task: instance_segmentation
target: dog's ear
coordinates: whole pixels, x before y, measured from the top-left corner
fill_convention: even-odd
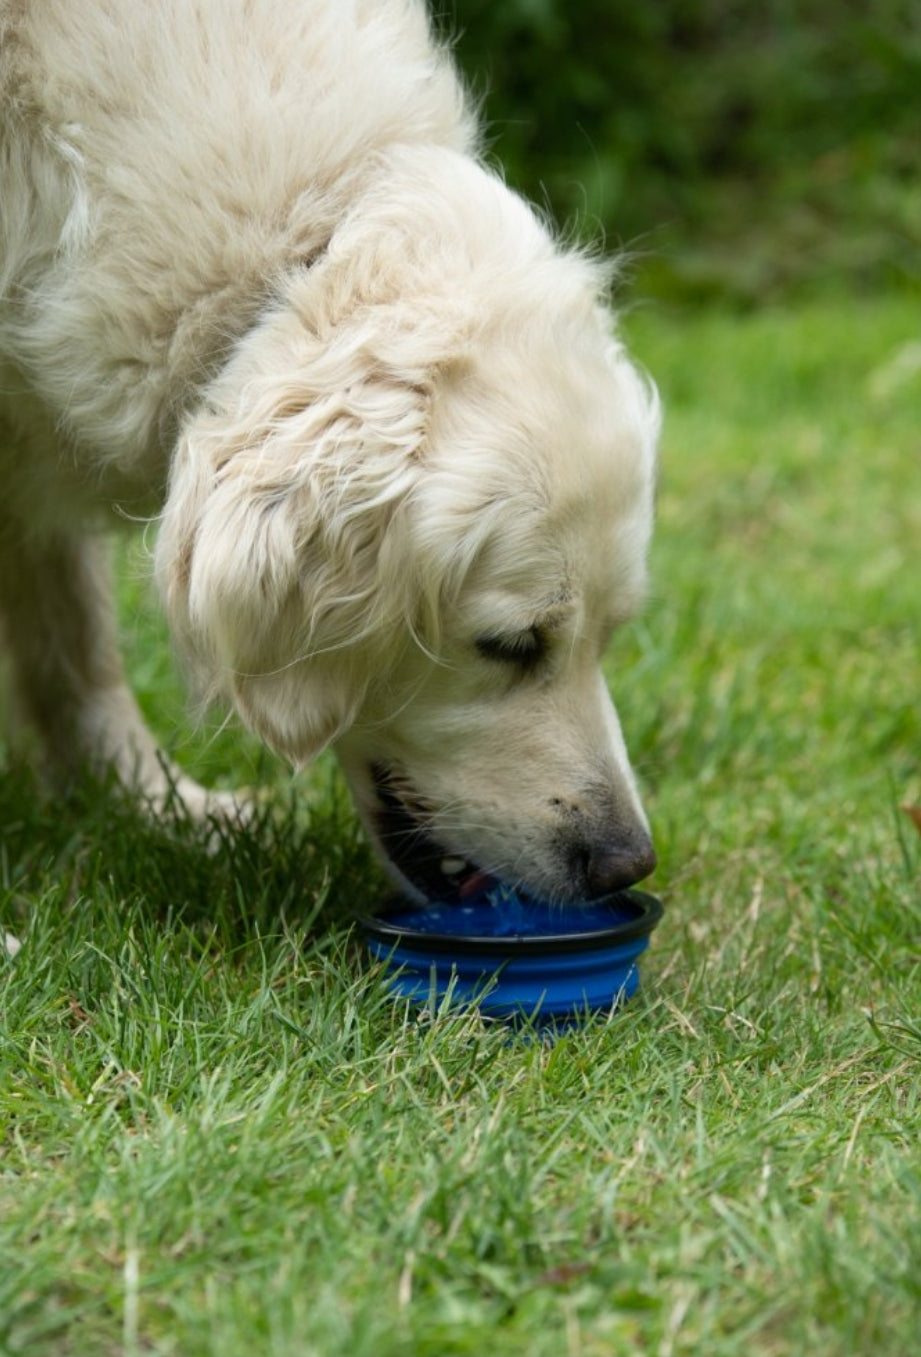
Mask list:
[[[221,386],[228,398],[188,422],[176,451],[157,549],[157,573],[175,638],[197,672],[206,695],[230,699],[246,723],[272,747],[297,763],[308,760],[350,726],[373,679],[382,677],[407,634],[417,580],[407,554],[405,517],[424,458],[430,370],[417,343],[414,362],[408,348],[398,365],[382,363],[353,332],[319,345],[300,330],[297,345],[267,333],[257,347],[259,372]],[[285,331],[294,323],[289,316],[276,322]]]

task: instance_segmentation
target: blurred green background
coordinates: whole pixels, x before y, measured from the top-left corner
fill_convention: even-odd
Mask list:
[[[504,165],[510,182],[549,207],[559,222],[634,254],[634,283],[641,293],[685,300],[723,299],[742,306],[830,290],[921,289],[921,4],[914,0],[484,0],[432,0],[440,30],[453,38],[471,88],[483,100],[492,154]]]

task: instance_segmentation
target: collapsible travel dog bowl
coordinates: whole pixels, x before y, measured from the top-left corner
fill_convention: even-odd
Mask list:
[[[466,902],[419,905],[399,899],[378,916],[361,920],[371,954],[385,963],[389,984],[395,994],[425,1005],[449,995],[453,1003],[476,1005],[484,1014],[505,1019],[532,1018],[543,1023],[575,1019],[593,1011],[603,1011],[632,997],[639,984],[638,960],[664,911],[660,902],[650,894],[632,889],[564,908],[494,891]]]

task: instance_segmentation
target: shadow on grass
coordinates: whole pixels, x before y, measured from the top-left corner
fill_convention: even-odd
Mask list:
[[[321,790],[292,787],[256,801],[246,822],[196,821],[176,799],[156,818],[150,817],[112,780],[85,774],[62,796],[52,796],[25,764],[0,764],[0,905],[5,925],[14,932],[24,925],[37,897],[55,898],[62,910],[104,899],[140,907],[151,919],[180,920],[189,927],[205,926],[229,946],[287,925],[303,936],[319,934],[362,913],[386,887],[342,785],[331,772]]]

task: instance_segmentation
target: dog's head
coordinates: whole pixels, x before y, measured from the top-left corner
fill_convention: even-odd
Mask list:
[[[287,283],[284,297],[247,339],[209,396],[209,406],[188,422],[176,456],[157,560],[173,627],[213,691],[231,699],[247,725],[296,763],[334,744],[366,824],[404,884],[422,896],[463,896],[491,875],[558,901],[612,890],[648,875],[655,858],[616,716],[598,665],[613,628],[634,613],[642,600],[652,511],[658,403],[612,336],[596,265],[557,248],[531,211],[489,175],[456,156],[451,174],[409,173],[343,224],[323,259]]]

